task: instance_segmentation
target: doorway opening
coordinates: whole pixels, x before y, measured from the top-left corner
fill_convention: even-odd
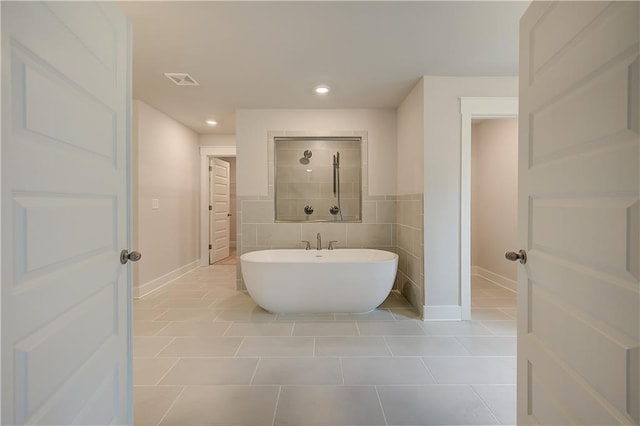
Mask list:
[[[200,266],[207,266],[223,260],[229,264],[235,264],[236,229],[235,225],[236,221],[236,146],[200,146]],[[217,202],[215,192],[215,159],[228,164],[226,185],[228,185],[226,207],[219,206],[217,215],[221,222],[216,224],[216,206]],[[216,234],[216,230],[226,224],[226,231]],[[222,248],[216,250],[216,238]],[[211,252],[218,251],[217,257]]]
[[[236,157],[211,157],[209,164],[209,240],[208,244],[209,250],[209,264],[235,265],[236,231]]]
[[[517,224],[518,216],[518,200],[517,196],[518,182],[518,118],[484,118],[472,120],[471,143],[471,280],[472,318],[516,319],[517,264],[505,260],[504,253],[509,248],[518,246]]]
[[[488,97],[490,98],[461,98],[461,198],[460,231],[460,291],[461,313],[462,320],[471,320],[471,278],[472,274],[471,245],[471,209],[472,127],[474,119],[509,118],[518,118],[518,98]]]

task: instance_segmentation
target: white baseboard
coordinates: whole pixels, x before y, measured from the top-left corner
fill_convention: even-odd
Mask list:
[[[457,305],[425,305],[423,308],[423,321],[458,321],[462,320],[462,313],[461,306]]]
[[[476,275],[481,277],[493,283],[515,292],[517,292],[517,281],[511,279],[492,272],[481,267],[477,266],[472,266],[472,275]]]
[[[199,260],[194,261],[162,276],[141,285],[134,289],[134,299],[139,299],[157,290],[189,272],[190,272],[199,267]]]

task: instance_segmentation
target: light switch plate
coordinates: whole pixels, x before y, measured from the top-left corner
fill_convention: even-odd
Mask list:
[[[159,199],[152,199],[152,209],[159,209]]]

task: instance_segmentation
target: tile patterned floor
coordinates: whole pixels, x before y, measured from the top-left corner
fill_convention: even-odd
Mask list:
[[[234,291],[236,266],[216,265],[191,272],[155,293],[134,302],[134,397],[135,425],[426,425],[515,424],[516,295],[476,276],[472,281],[472,322],[423,322],[418,320],[404,299],[394,293],[375,311],[360,315],[326,314],[273,314],[258,308],[248,295]]]

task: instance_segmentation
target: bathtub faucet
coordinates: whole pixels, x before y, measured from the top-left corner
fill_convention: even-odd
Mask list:
[[[317,233],[317,250],[321,250],[322,249],[321,240],[321,234],[319,233]]]

